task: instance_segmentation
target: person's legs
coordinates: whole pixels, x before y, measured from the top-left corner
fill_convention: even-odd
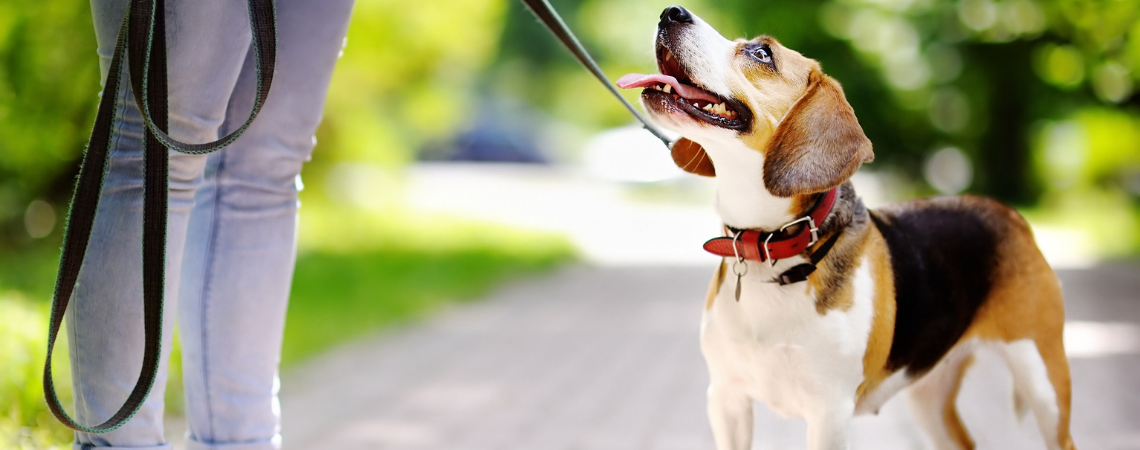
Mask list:
[[[298,176],[314,145],[313,133],[319,123],[333,66],[341,50],[352,6],[352,0],[278,0],[278,44],[277,68],[269,97],[256,120],[241,138],[217,154],[210,155],[205,170],[205,183],[198,193],[190,222],[178,312],[182,341],[189,440],[187,449],[271,449],[280,447],[277,376],[285,314],[295,258]],[[254,78],[252,51],[230,102],[223,134],[241,125],[251,107]]]
[[[97,424],[109,418],[126,399],[140,372],[143,349],[141,285],[142,151],[143,123],[125,81],[116,104],[117,111],[111,160],[85,262],[70,306],[67,321],[77,420],[85,424]],[[243,1],[223,2],[205,2],[168,5],[167,15],[169,44],[171,135],[178,139],[199,143],[215,139],[225,118],[227,104],[241,68],[250,38]],[[187,222],[197,186],[201,184],[206,157],[172,153],[170,168],[170,201],[167,248],[166,295],[162,364],[150,396],[140,411],[120,429],[104,434],[76,433],[76,448],[102,447],[125,448],[166,448],[162,425],[166,363],[169,352]],[[128,0],[91,0],[104,79],[122,18],[129,4]]]

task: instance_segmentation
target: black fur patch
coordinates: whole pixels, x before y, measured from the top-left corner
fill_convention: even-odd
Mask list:
[[[822,287],[816,298],[816,308],[821,315],[826,314],[827,310],[835,308],[840,300],[836,296],[839,290],[850,281],[850,273],[858,256],[857,251],[858,240],[844,239],[849,236],[859,236],[867,225],[866,221],[867,211],[861,199],[857,198],[852,184],[849,180],[839,187],[839,196],[832,214],[828,216],[820,226],[821,239],[827,239],[827,235],[834,230],[845,235],[837,243],[830,253],[820,262],[820,266],[827,267],[826,271],[816,272],[813,276],[824,277],[817,281]],[[799,214],[807,215],[806,211]]]
[[[872,212],[871,218],[884,237],[889,249],[894,275],[897,309],[893,341],[887,364],[890,370],[906,368],[910,376],[920,375],[931,369],[962,336],[990,292],[996,260],[997,233],[980,211],[964,208],[960,203],[947,199],[941,202],[931,202],[916,208]]]

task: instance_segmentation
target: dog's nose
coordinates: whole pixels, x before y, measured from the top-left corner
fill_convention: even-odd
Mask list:
[[[659,25],[665,25],[671,23],[693,23],[692,15],[684,8],[680,6],[674,5],[664,9],[660,16],[660,20]]]

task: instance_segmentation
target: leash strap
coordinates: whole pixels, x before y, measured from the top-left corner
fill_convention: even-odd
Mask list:
[[[842,233],[837,231],[814,251],[809,258],[810,262],[797,265],[782,273],[773,280],[781,285],[785,285],[792,284],[807,280],[808,276],[812,274],[816,269],[819,262],[830,252]]]
[[[249,0],[248,7],[257,72],[257,89],[254,106],[241,128],[216,141],[203,144],[189,144],[177,141],[166,134],[168,125],[167,70],[164,0],[132,0],[130,8],[123,19],[89,143],[84,152],[65,230],[63,247],[50,318],[47,354],[43,373],[44,395],[49,409],[60,422],[73,430],[91,433],[105,433],[119,428],[141,408],[154,384],[161,357],[167,216],[169,148],[183,153],[202,154],[218,150],[233,142],[244,132],[260,110],[268,94],[274,69],[276,50],[276,31],[275,8],[272,0]],[[104,422],[93,426],[80,425],[66,413],[56,393],[51,373],[51,362],[54,345],[83,263],[94,222],[104,179],[108,169],[116,102],[122,82],[124,56],[128,58],[131,88],[147,129],[144,141],[144,194],[142,250],[144,336],[143,362],[136,384],[120,409]]]
[[[560,41],[577,59],[589,71],[619,100],[633,116],[643,124],[644,128],[665,144],[667,148],[671,148],[674,141],[669,140],[659,128],[652,124],[629,103],[619,93],[560,17],[547,0],[521,0],[525,5],[535,14],[551,33],[555,35]]]

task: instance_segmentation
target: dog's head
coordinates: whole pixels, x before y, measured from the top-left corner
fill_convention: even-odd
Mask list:
[[[622,88],[642,88],[641,101],[652,118],[663,126],[681,134],[683,138],[672,148],[674,161],[686,171],[707,176],[715,176],[718,158],[717,153],[740,151],[760,152],[763,156],[762,179],[767,190],[775,196],[789,197],[823,191],[843,183],[864,163],[873,159],[871,144],[863,132],[838,83],[822,72],[817,62],[781,45],[772,37],[762,36],[749,40],[728,40],[698,17],[678,6],[670,6],[661,14],[656,41],[657,65],[660,73],[651,75],[630,74],[617,81]],[[711,156],[704,148],[715,149]]]

